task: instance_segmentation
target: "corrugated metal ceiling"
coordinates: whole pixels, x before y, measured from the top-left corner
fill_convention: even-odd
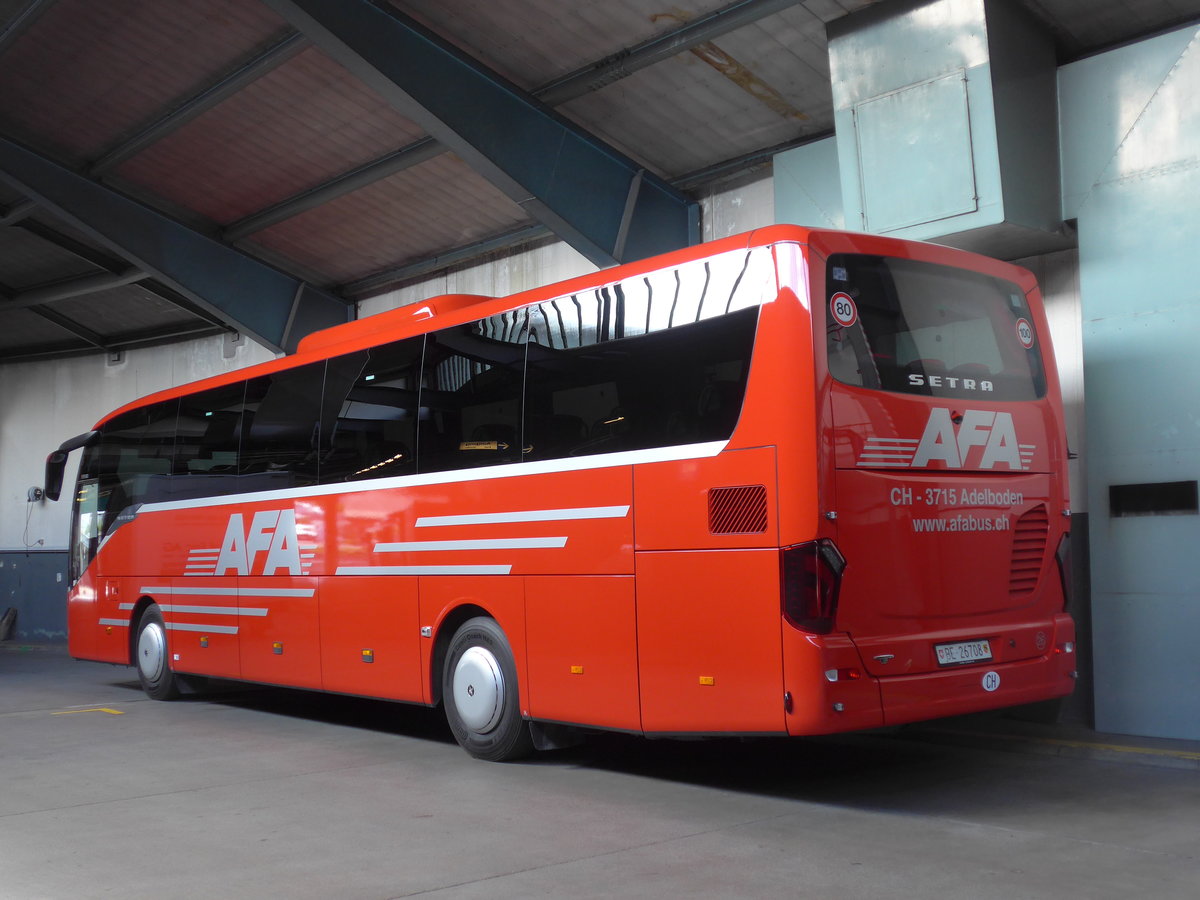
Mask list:
[[[364,280],[532,224],[523,208],[452,154],[427,149],[408,167],[396,153],[422,139],[425,132],[257,0],[0,0],[0,136],[185,222],[193,228],[342,296],[360,296]],[[875,0],[799,0],[629,73],[601,65],[710,15],[747,5],[747,0],[684,0],[670,5],[648,0],[394,0],[393,5],[526,91],[547,97],[558,112],[663,178],[678,181],[730,160],[832,131],[832,115],[825,25]],[[85,294],[60,289],[44,304],[28,293],[87,276],[118,277],[124,262],[63,221],[22,208],[22,195],[4,186],[0,196],[0,360],[105,349],[230,327],[150,278]],[[1019,0],[1053,31],[1064,60],[1200,16],[1200,0]],[[590,84],[546,95],[543,89],[588,67],[599,67]]]

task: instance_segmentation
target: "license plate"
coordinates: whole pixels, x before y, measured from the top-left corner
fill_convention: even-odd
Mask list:
[[[979,640],[935,645],[935,651],[939,665],[945,666],[965,664],[980,661],[990,661],[992,657],[990,642],[986,640]]]

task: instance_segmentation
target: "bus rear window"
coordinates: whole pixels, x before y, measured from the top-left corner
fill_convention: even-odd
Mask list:
[[[1016,284],[982,274],[914,260],[863,255],[835,254],[829,258],[826,271],[826,329],[829,372],[839,382],[874,389],[941,398],[974,398],[1013,401],[1035,399],[1045,394],[1045,373],[1025,295]]]

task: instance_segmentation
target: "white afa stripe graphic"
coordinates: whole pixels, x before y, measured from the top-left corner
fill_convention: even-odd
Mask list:
[[[176,614],[195,615],[230,615],[254,617],[264,617],[268,615],[269,610],[265,608],[247,607],[216,607],[172,604],[159,604],[162,610]]]
[[[418,517],[415,527],[439,527],[459,525],[500,524],[553,521],[562,521],[613,518],[624,518],[629,514],[630,506],[593,507],[518,511],[482,514],[429,517]]]
[[[208,624],[180,623],[165,623],[165,628],[169,631],[178,631],[211,633],[235,635],[239,632],[237,626],[228,626]]]
[[[616,506],[522,510],[417,518],[416,527],[425,528],[523,523],[552,522],[623,518],[629,516],[630,506]],[[437,541],[412,541],[377,543],[373,549],[374,553],[468,552],[473,551],[542,549],[562,549],[568,544],[568,535],[511,538],[480,538]],[[504,575],[512,573],[513,563],[493,564],[397,565],[339,566],[335,572],[339,575]]]
[[[400,575],[404,576],[423,575],[506,575],[511,573],[512,564],[502,564],[500,565],[469,565],[385,566],[343,566],[338,568],[336,574],[341,575]]]
[[[315,595],[315,588],[302,588],[197,587],[142,586],[139,592],[149,595],[250,597],[307,598]]]
[[[175,587],[150,584],[141,586],[138,593],[153,597],[243,598],[278,599],[307,599],[315,596],[315,588],[203,587]],[[257,606],[222,606],[167,603],[157,604],[163,612],[173,616],[223,616],[264,618],[270,615],[270,608]],[[166,630],[237,635],[239,626],[207,623],[173,621],[164,623]],[[99,625],[130,628],[131,622],[126,619],[99,618]],[[134,603],[120,603],[117,607],[122,611],[132,611]]]
[[[417,552],[459,550],[526,549],[551,549],[562,548],[568,542],[565,536],[538,538],[510,538],[467,540],[421,541],[386,543],[375,544],[374,553],[393,552]]]
[[[867,437],[854,464],[863,468],[933,468],[1026,471],[1032,463],[1037,449],[1035,444],[1019,444],[1013,413],[968,409],[957,413],[945,407],[932,407],[920,439]]]
[[[219,573],[215,570],[220,559],[220,549],[199,549],[190,551],[184,569],[184,576],[215,576]],[[298,574],[307,575],[316,557],[317,545],[303,544],[298,547],[298,557],[300,561],[300,570]],[[238,574],[231,570],[219,574]]]
[[[872,437],[866,441],[856,464],[861,467],[910,467],[919,441],[915,439],[885,438]]]

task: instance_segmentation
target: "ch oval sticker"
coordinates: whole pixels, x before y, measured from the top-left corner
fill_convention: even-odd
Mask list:
[[[1000,677],[998,673],[994,671],[987,671],[982,678],[982,686],[985,691],[990,692],[996,691],[1000,685]]]

